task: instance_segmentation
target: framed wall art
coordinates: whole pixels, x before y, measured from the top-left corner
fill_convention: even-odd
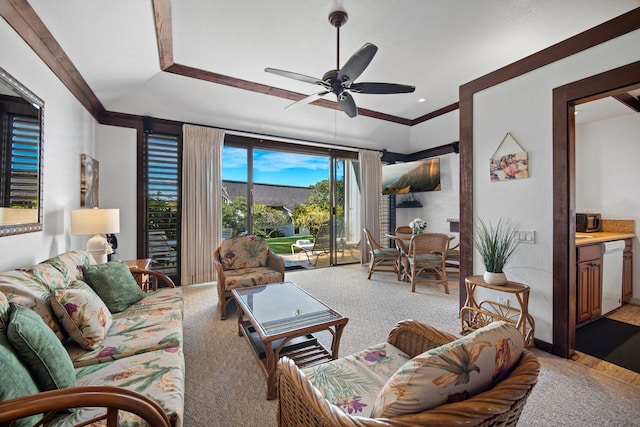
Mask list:
[[[96,160],[85,154],[81,154],[81,181],[80,185],[81,191],[81,207],[89,208],[98,207],[99,205],[99,162]]]
[[[528,154],[509,132],[507,133],[499,145],[490,159],[490,177],[491,181],[504,181],[516,179],[529,178],[528,165]]]

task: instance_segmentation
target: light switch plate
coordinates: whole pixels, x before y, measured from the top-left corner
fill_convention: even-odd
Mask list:
[[[526,243],[533,244],[535,243],[535,231],[533,230],[519,230],[517,231],[516,232],[516,240],[522,243]]]

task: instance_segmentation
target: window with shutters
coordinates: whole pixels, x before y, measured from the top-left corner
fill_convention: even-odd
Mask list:
[[[2,189],[2,206],[14,208],[38,208],[39,192],[39,147],[40,125],[38,117],[33,117],[10,114],[7,117],[7,138],[9,142],[6,146],[8,151],[3,154],[3,173],[6,179],[4,181],[5,185]]]
[[[175,135],[168,135],[148,132],[145,136],[145,182],[146,186],[145,215],[145,242],[146,256],[151,259],[151,268],[168,275],[176,282],[179,276],[180,208],[181,171],[180,162],[179,137]]]

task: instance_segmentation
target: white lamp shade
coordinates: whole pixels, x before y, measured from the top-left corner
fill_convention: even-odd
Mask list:
[[[71,211],[71,233],[74,235],[113,234],[120,232],[119,213],[119,209],[101,209],[96,208],[92,209],[79,209]]]

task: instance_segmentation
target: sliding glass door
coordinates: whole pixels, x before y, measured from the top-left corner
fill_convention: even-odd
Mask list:
[[[360,216],[359,161],[355,160],[333,157],[332,162],[332,226],[334,247],[332,249],[333,264],[342,264],[356,262],[360,260],[361,237]]]
[[[261,144],[226,144],[223,151],[223,238],[246,234],[255,234],[265,238],[273,251],[285,257],[285,261],[306,261],[306,255],[291,255],[291,244],[299,240],[309,240],[313,245],[310,255],[311,264],[325,266],[360,261],[359,176],[358,163],[354,158],[334,157],[330,150],[295,146],[288,144],[266,144],[260,140]]]

